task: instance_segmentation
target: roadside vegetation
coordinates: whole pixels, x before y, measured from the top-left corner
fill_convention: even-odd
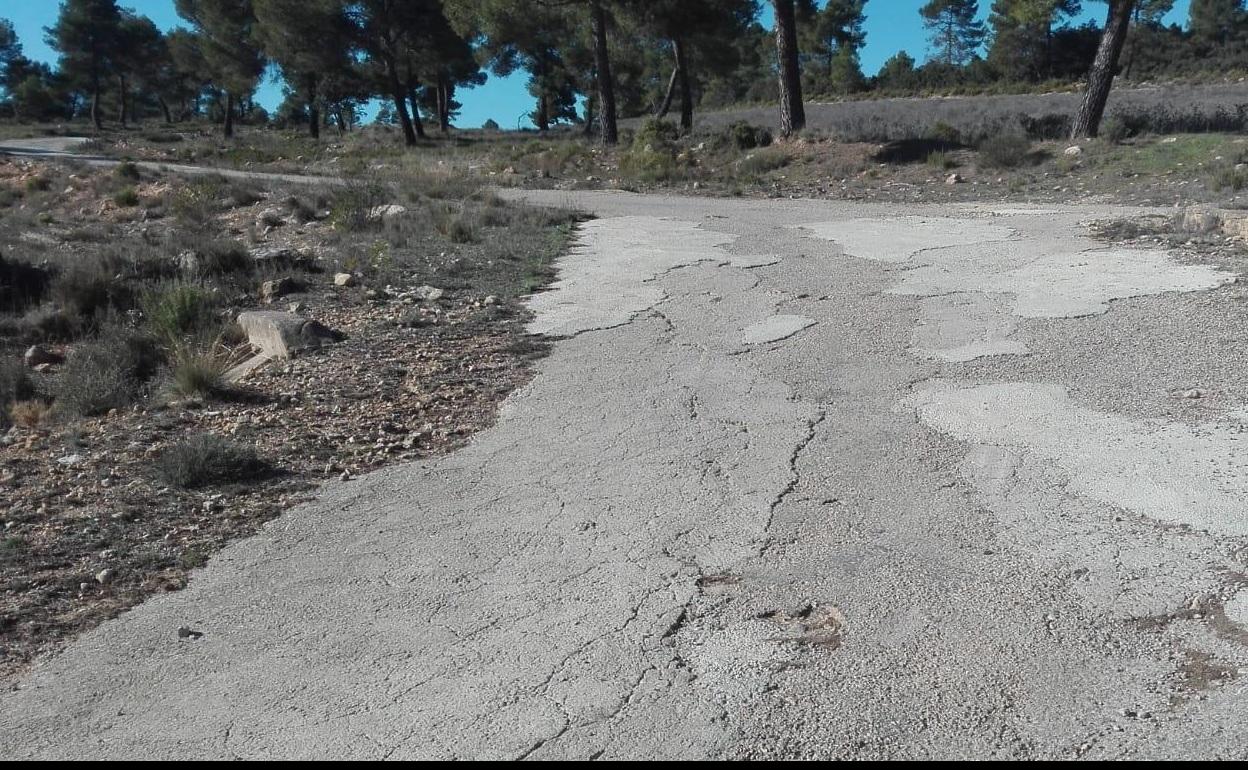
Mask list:
[[[15,670],[41,649],[156,592],[178,588],[217,549],[310,495],[324,479],[347,479],[382,465],[447,452],[490,423],[499,400],[528,379],[531,362],[546,346],[526,335],[522,297],[548,283],[575,221],[570,213],[507,203],[473,179],[380,170],[341,182],[274,186],[213,176],[179,177],[122,164],[110,169],[0,159],[0,536],[0,674]],[[234,319],[259,309],[328,330],[326,346],[240,374],[231,371],[258,351]]]

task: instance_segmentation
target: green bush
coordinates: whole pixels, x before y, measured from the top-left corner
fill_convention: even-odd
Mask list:
[[[215,322],[213,315],[214,302],[212,297],[204,288],[191,284],[176,284],[147,293],[142,303],[145,321],[153,334],[163,340],[177,340],[193,332],[204,329]]]
[[[115,167],[115,173],[118,178],[132,182],[138,182],[142,178],[138,167],[132,162],[124,162]]]
[[[773,141],[772,133],[767,128],[755,126],[742,122],[734,122],[728,126],[728,134],[733,144],[740,150],[749,150],[761,147],[769,147]]]
[[[269,466],[260,459],[252,448],[238,445],[218,436],[210,434],[200,434],[168,447],[156,459],[154,469],[159,479],[169,485],[181,488],[194,488],[216,483],[242,482],[255,479],[268,472]]]
[[[79,344],[72,352],[53,383],[54,408],[57,414],[66,417],[78,417],[102,414],[114,408],[123,408],[138,399],[146,382],[154,376],[163,358],[152,339],[126,329],[110,328],[103,331],[96,339]]]
[[[1028,161],[1031,151],[1031,143],[1027,138],[1019,134],[1004,133],[989,137],[980,142],[978,149],[981,161],[986,166],[996,168],[1015,168],[1024,164]]]
[[[125,187],[114,195],[113,200],[115,204],[121,207],[126,208],[137,206],[140,201],[138,194],[134,187]]]

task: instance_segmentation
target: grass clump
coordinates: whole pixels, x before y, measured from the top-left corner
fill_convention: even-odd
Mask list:
[[[950,170],[957,167],[958,164],[951,154],[941,151],[937,151],[929,154],[925,161],[928,166],[940,170]]]
[[[211,398],[221,394],[225,389],[225,364],[223,358],[213,350],[203,351],[187,345],[176,347],[173,358],[172,378],[174,392],[184,397]]]
[[[995,168],[1015,168],[1023,165],[1028,161],[1031,151],[1031,142],[1020,134],[1004,133],[989,137],[980,142],[978,149],[980,154],[980,158],[984,165]]]
[[[145,320],[151,332],[160,339],[171,341],[178,340],[193,332],[206,328],[216,322],[213,313],[215,303],[211,294],[201,287],[191,284],[175,284],[148,293],[142,303]]]
[[[260,459],[254,449],[236,444],[216,435],[200,433],[165,449],[156,459],[154,469],[158,478],[171,486],[182,488],[195,488],[212,484],[249,481],[264,475],[269,469],[268,465]]]

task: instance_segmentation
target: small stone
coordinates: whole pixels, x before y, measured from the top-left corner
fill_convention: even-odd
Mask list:
[[[266,302],[271,302],[280,297],[293,292],[298,289],[296,282],[287,276],[282,278],[266,281],[261,285],[260,296]]]
[[[107,568],[96,573],[94,578],[98,584],[105,584],[111,582],[115,575],[115,571]]]
[[[356,285],[356,278],[350,273],[338,273],[333,276],[334,285],[341,287],[351,287]]]

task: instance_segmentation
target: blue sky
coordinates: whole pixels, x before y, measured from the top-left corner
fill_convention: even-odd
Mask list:
[[[866,7],[866,44],[861,57],[864,73],[874,74],[887,59],[900,50],[905,50],[920,61],[927,57],[927,34],[917,11],[927,0],[868,0]],[[525,75],[518,74],[506,79],[491,76],[485,85],[458,93],[457,98],[464,104],[458,124],[464,127],[476,127],[489,118],[506,127],[514,127],[526,121],[525,115],[534,107],[525,87]],[[54,0],[0,0],[0,18],[7,18],[14,23],[27,57],[54,63],[56,55],[43,41],[43,29],[54,22],[60,4]],[[174,0],[122,0],[120,4],[148,16],[162,29],[169,29],[183,23],[174,11]],[[281,84],[267,81],[259,93],[259,101],[270,109],[281,100]],[[1083,12],[1077,22],[1093,19],[1102,24],[1106,13],[1106,3],[1085,0]],[[1189,0],[1177,0],[1174,11],[1165,19],[1167,23],[1186,23]],[[986,16],[990,0],[980,0],[981,14]],[[770,26],[771,15],[765,9],[763,23]]]

